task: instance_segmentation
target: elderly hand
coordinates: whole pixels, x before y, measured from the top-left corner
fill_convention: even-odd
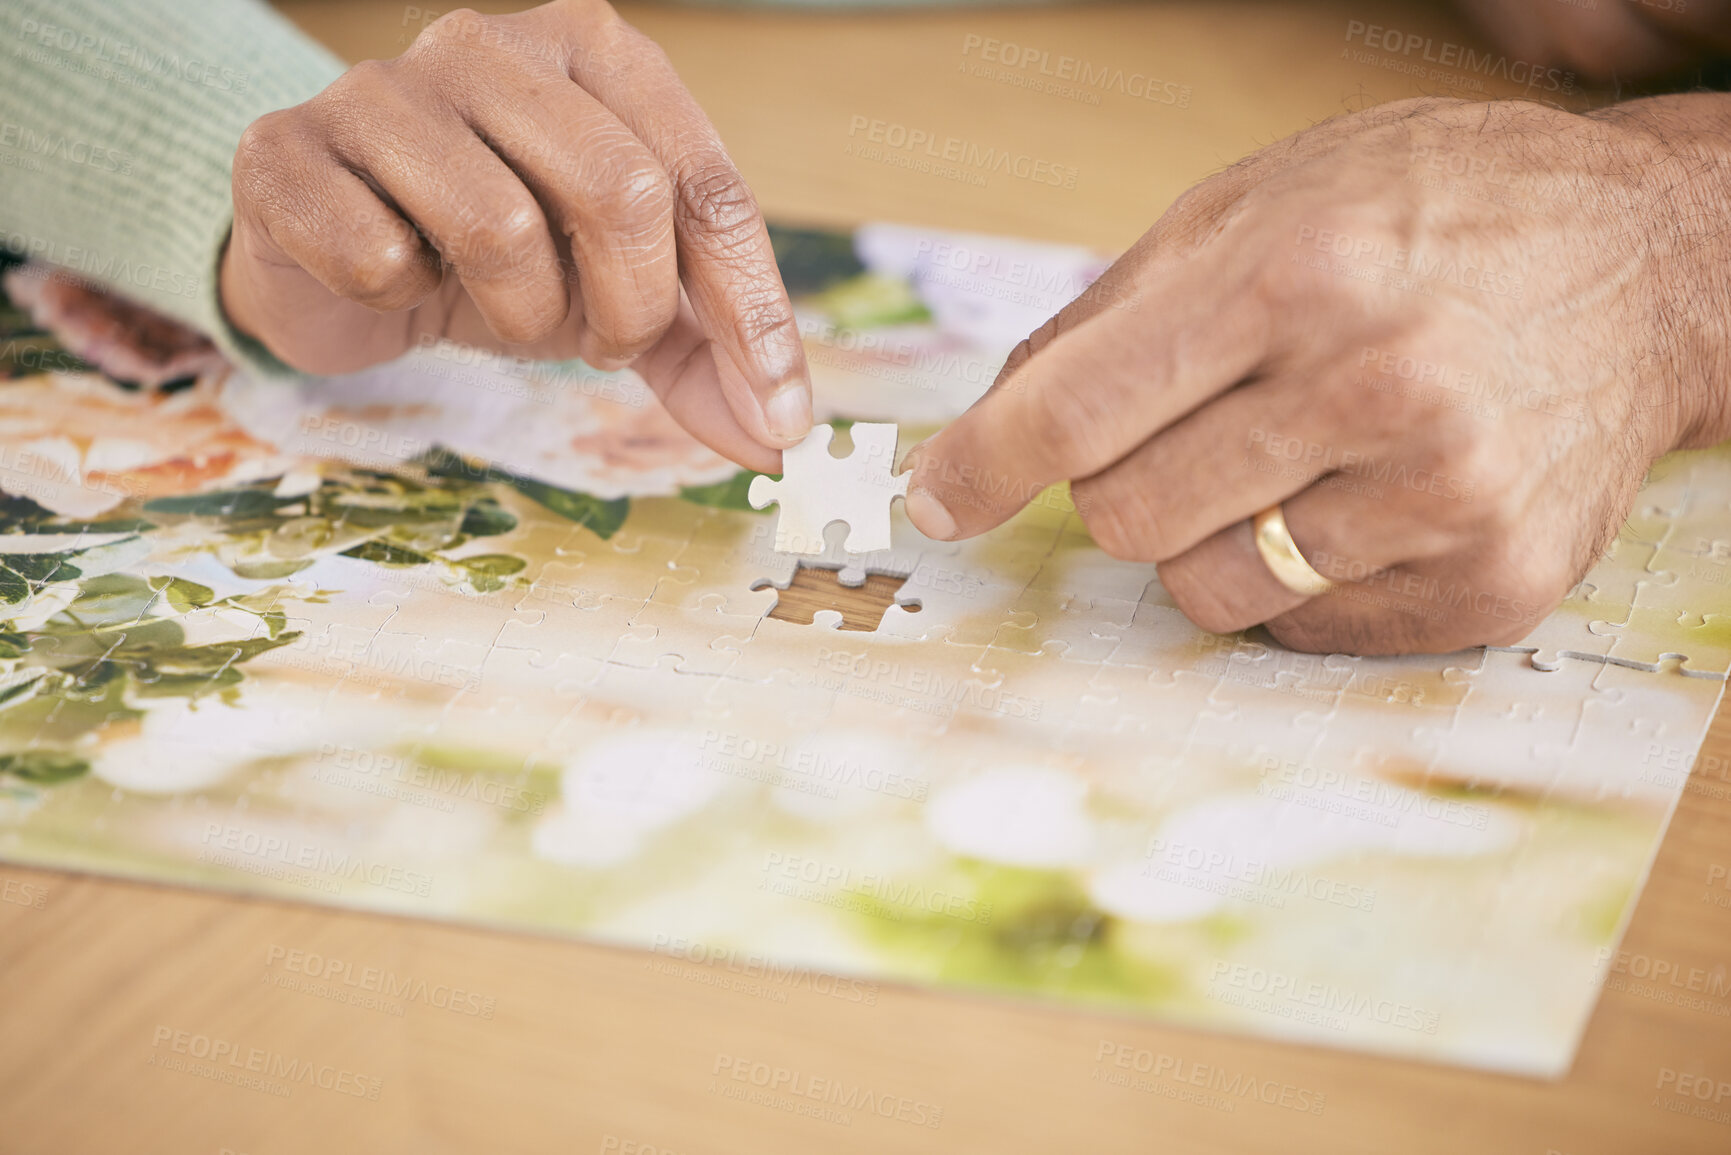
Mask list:
[[[396,61],[360,63],[318,97],[255,121],[241,140],[234,164],[235,225],[221,266],[222,304],[233,322],[294,368],[329,375],[384,362],[434,336],[540,359],[580,356],[600,368],[635,367],[681,423],[713,448],[752,469],[775,470],[781,450],[810,429],[810,390],[802,345],[756,203],[707,120],[661,51],[599,0],[564,0],[507,17],[454,11],[433,24]]]
[[[1634,102],[1584,117],[1525,102],[1404,101],[1328,122],[1264,150],[1191,190],[1096,284],[1015,350],[992,389],[968,412],[910,454],[909,518],[931,537],[973,536],[1003,521],[1050,483],[1064,479],[1093,538],[1113,556],[1154,563],[1175,604],[1203,628],[1226,633],[1259,623],[1292,648],[1373,653],[1436,651],[1519,640],[1556,605],[1614,537],[1652,460],[1672,448],[1709,444],[1731,433],[1726,394],[1727,264],[1726,97],[1699,95]],[[1279,502],[1299,551],[1336,588],[1309,598],[1276,580],[1255,546],[1247,518]]]

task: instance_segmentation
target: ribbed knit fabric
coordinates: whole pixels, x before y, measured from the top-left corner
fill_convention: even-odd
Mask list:
[[[209,334],[230,356],[268,373],[283,371],[274,358],[228,325],[218,299],[218,258],[232,221],[230,166],[238,138],[258,115],[309,99],[343,72],[343,64],[257,0],[0,0],[0,245],[65,269]]]

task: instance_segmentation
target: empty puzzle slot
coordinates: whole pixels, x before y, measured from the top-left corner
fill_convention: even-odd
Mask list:
[[[768,614],[769,618],[800,624],[813,624],[817,612],[827,610],[841,614],[840,630],[873,631],[878,628],[885,612],[892,606],[899,606],[907,612],[918,612],[921,607],[918,600],[898,601],[897,596],[908,576],[868,571],[860,583],[843,582],[840,568],[808,565],[800,563],[786,587],[778,586],[767,579],[760,579],[751,586],[752,590],[777,589],[777,602]]]

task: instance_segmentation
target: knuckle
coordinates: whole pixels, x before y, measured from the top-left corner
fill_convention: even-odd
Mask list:
[[[1424,423],[1429,417],[1411,389],[1397,387],[1401,382],[1390,382],[1375,372],[1363,372],[1350,369],[1339,374],[1337,383],[1323,389],[1318,400],[1327,406],[1327,417],[1335,423],[1332,427],[1352,430],[1371,444],[1398,444],[1404,441],[1415,427]]]
[[[1333,304],[1377,301],[1376,268],[1366,262],[1377,253],[1390,253],[1402,246],[1389,226],[1386,207],[1365,203],[1344,204],[1327,188],[1296,194],[1267,194],[1255,202],[1260,209],[1258,241],[1266,255],[1255,264],[1250,283],[1254,297],[1271,310],[1297,311],[1304,315],[1316,315],[1321,300]],[[1323,201],[1323,195],[1333,195],[1333,200]]]
[[[1111,557],[1134,562],[1157,562],[1165,560],[1172,552],[1165,547],[1159,516],[1147,496],[1139,487],[1085,480],[1071,483],[1072,501],[1094,542]]]
[[[348,70],[302,107],[334,141],[353,136],[386,122],[391,114],[401,111],[403,100],[394,63],[375,60],[363,60],[351,66]]]
[[[394,85],[394,68],[392,63],[376,59],[365,59],[353,64],[314,100],[327,106],[336,105],[345,107],[353,103],[367,101]]]
[[[547,272],[546,229],[539,212],[529,205],[517,205],[502,213],[478,214],[445,243],[444,257],[466,275],[482,277],[543,273]]]
[[[1518,495],[1524,467],[1520,452],[1501,431],[1499,426],[1490,431],[1476,430],[1463,437],[1443,459],[1448,471],[1463,484],[1470,484],[1475,495],[1482,494],[1493,509]]]
[[[551,300],[527,304],[502,314],[489,318],[489,327],[503,341],[514,344],[531,344],[542,340],[552,334],[564,322],[566,310]]]
[[[624,61],[634,68],[651,67],[673,70],[669,60],[653,39],[637,29],[608,4],[583,4],[589,10],[582,18],[587,25],[583,37],[595,58],[613,61]]]
[[[491,27],[491,19],[472,9],[460,8],[446,13],[427,26],[416,39],[414,47],[447,49],[452,46],[466,47],[481,44]]]
[[[1302,653],[1323,652],[1335,648],[1319,640],[1315,626],[1306,621],[1306,616],[1294,611],[1275,618],[1263,624],[1268,633],[1285,648]]]
[[[1160,582],[1180,611],[1195,625],[1208,632],[1220,634],[1231,633],[1256,623],[1244,619],[1244,612],[1235,605],[1230,582],[1217,573],[1210,575],[1203,572],[1205,567],[1196,563],[1189,553],[1158,564],[1157,571]]]
[[[762,344],[784,334],[797,341],[796,323],[789,304],[778,285],[760,285],[751,287],[733,297],[733,307],[736,331],[750,347]]]
[[[1111,458],[1108,431],[1119,420],[1103,390],[1093,387],[1065,387],[1049,386],[1032,392],[1032,420],[1024,424],[1035,442],[1024,447],[1033,461],[1044,462],[1070,476],[1085,476],[1108,464]]]
[[[544,220],[537,206],[530,204],[519,204],[500,215],[483,218],[485,223],[481,226],[481,239],[504,253],[514,253],[537,246],[548,238]]]
[[[727,159],[718,157],[700,163],[677,181],[677,202],[681,216],[694,231],[698,242],[723,251],[746,247],[755,242],[759,212],[757,201],[739,173]]]
[[[340,296],[372,308],[388,308],[416,285],[423,274],[423,265],[417,252],[404,244],[393,243],[371,248],[347,264],[339,285],[335,287]]]
[[[670,326],[674,316],[673,301],[667,308],[653,307],[633,310],[613,322],[607,332],[601,334],[608,351],[617,355],[633,357],[655,346]]]
[[[623,292],[609,287],[595,287],[607,297],[599,303],[591,301],[586,313],[586,321],[601,352],[611,356],[633,358],[654,347],[669,329],[677,315],[678,302],[676,286],[648,285],[639,279]]]
[[[1495,427],[1488,429],[1473,422],[1443,420],[1434,424],[1427,447],[1419,456],[1419,464],[1429,471],[1427,487],[1421,492],[1432,498],[1426,513],[1445,526],[1458,528],[1477,526],[1499,529],[1510,528],[1521,513],[1526,499],[1521,452]]]
[[[1265,629],[1284,647],[1303,653],[1393,654],[1411,649],[1410,628],[1400,615],[1391,615],[1387,621],[1374,621],[1350,615],[1335,615],[1313,601],[1263,623]]]
[[[1324,274],[1309,264],[1307,258],[1302,255],[1298,260],[1271,259],[1262,261],[1254,277],[1252,290],[1257,300],[1270,312],[1283,313],[1302,303],[1314,300],[1319,292],[1326,292],[1330,287]]]
[[[294,109],[267,113],[251,123],[243,132],[237,144],[231,174],[234,190],[254,200],[264,199],[284,157],[287,145],[293,136]]]
[[[603,160],[593,210],[603,226],[631,238],[658,231],[671,219],[674,207],[674,189],[665,172],[650,157],[626,155],[617,150],[607,150],[609,155]]]
[[[1562,553],[1533,548],[1531,535],[1498,531],[1483,546],[1473,567],[1481,584],[1510,602],[1528,605],[1543,603],[1548,606],[1558,601],[1573,582],[1573,567]]]

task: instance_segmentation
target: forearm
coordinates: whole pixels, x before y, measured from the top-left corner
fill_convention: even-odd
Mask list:
[[[0,0],[0,243],[114,291],[209,334],[233,356],[256,360],[258,351],[228,327],[218,301],[217,261],[232,220],[230,168],[236,142],[247,125],[263,113],[308,99],[341,73],[343,65],[262,4],[250,0]]]

